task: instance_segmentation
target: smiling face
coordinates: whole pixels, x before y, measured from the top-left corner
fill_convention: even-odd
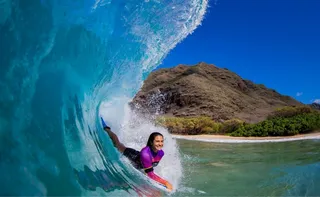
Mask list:
[[[156,152],[162,149],[163,145],[163,137],[161,135],[157,135],[154,139],[152,143],[152,148],[154,152]]]

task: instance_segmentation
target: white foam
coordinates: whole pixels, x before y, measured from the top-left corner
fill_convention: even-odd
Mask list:
[[[154,169],[155,173],[167,180],[172,184],[174,189],[177,188],[181,181],[183,175],[182,170],[182,166],[180,158],[178,146],[175,139],[172,138],[171,134],[164,128],[155,126],[153,123],[147,120],[132,112],[127,104],[124,103],[128,103],[124,97],[122,100],[118,98],[114,100],[113,99],[103,103],[100,109],[100,113],[111,126],[112,130],[118,135],[120,141],[127,147],[133,148],[139,151],[145,146],[149,136],[152,132],[159,132],[163,134],[164,138],[164,149],[165,154],[158,166]],[[119,104],[123,102],[123,104],[124,105]],[[125,107],[118,107],[123,106]]]

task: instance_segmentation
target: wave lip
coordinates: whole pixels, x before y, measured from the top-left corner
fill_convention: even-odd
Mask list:
[[[132,195],[145,190],[141,185],[149,185],[121,160],[121,156],[112,145],[111,141],[101,128],[99,115],[101,103],[113,103],[116,99],[116,105],[105,108],[105,113],[115,112],[107,120],[120,137],[129,136],[132,144],[137,144],[145,136],[137,129],[136,141],[132,141],[132,134],[126,129],[119,130],[133,118],[129,115],[124,119],[122,115],[126,105],[142,85],[143,80],[165,57],[175,46],[195,30],[202,20],[207,8],[207,0],[139,1],[125,1],[95,0],[91,1],[57,0],[0,0],[0,93],[0,158],[4,161],[0,162],[1,185],[0,196],[39,196],[81,196],[104,195],[119,196]],[[180,163],[174,160],[180,174],[172,178],[178,185],[181,176]],[[171,162],[170,157],[161,160],[163,166]],[[176,142],[168,142],[167,153]],[[150,126],[144,123],[145,132],[150,132]],[[163,170],[163,175],[167,175],[168,170]],[[15,189],[19,182],[19,190]],[[173,155],[177,158],[178,153]]]
[[[307,134],[294,136],[282,137],[234,137],[219,135],[198,135],[190,136],[176,135],[172,135],[173,138],[180,139],[198,141],[206,142],[225,143],[256,143],[277,142],[285,142],[289,141],[308,140],[320,140],[320,133],[314,133],[310,134]]]

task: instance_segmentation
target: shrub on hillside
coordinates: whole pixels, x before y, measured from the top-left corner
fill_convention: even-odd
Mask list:
[[[220,127],[219,123],[214,122],[210,117],[204,117],[200,116],[202,117],[159,117],[156,121],[156,123],[167,128],[171,133],[182,134],[188,134],[192,135],[199,134],[210,134],[218,132],[220,128]]]
[[[288,118],[301,114],[312,113],[314,111],[311,107],[307,106],[299,106],[297,107],[284,107],[276,109],[271,115],[269,115],[267,119],[280,118]]]
[[[188,135],[205,134],[227,134],[233,136],[243,136],[247,137],[252,136],[258,136],[262,137],[267,136],[287,136],[310,132],[316,129],[320,129],[320,113],[312,110],[308,107],[284,107],[286,108],[279,109],[271,116],[265,120],[255,124],[249,124],[237,119],[232,119],[219,124],[209,117],[158,117],[156,123],[167,128],[171,133]]]
[[[230,119],[232,120],[228,120],[222,123],[219,131],[220,134],[226,134],[234,132],[236,130],[244,125],[245,123],[244,121],[237,119]]]
[[[248,124],[240,127],[229,135],[233,136],[262,136],[260,137],[269,136],[288,136],[295,135],[301,133],[306,133],[312,131],[316,129],[320,129],[320,113],[313,112],[311,113],[305,113],[290,117],[286,118],[280,117],[276,117],[260,122],[256,124]]]

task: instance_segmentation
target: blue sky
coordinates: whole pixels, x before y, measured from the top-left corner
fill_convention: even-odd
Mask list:
[[[158,68],[171,67],[181,64],[187,64],[192,65],[202,61],[223,68],[227,68],[244,78],[254,82],[263,84],[270,88],[277,90],[281,94],[288,95],[304,103],[310,103],[320,98],[320,8],[320,0],[211,0],[206,14],[201,26],[200,26],[182,42],[173,49]]]

